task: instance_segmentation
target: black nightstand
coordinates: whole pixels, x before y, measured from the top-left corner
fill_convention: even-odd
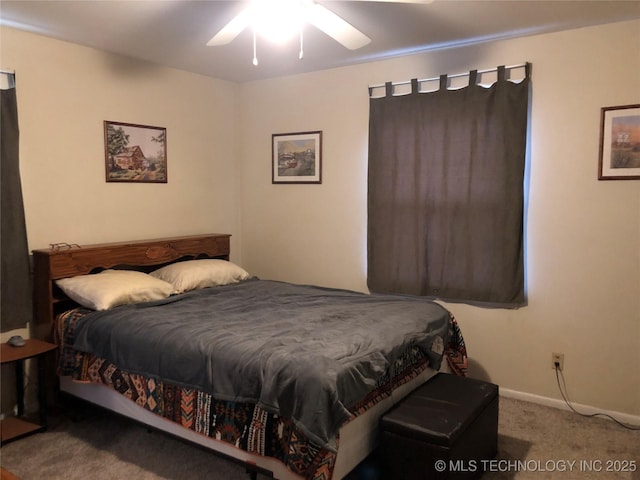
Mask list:
[[[34,339],[26,339],[25,345],[21,347],[13,347],[4,342],[0,346],[0,363],[3,365],[15,362],[17,399],[18,407],[18,416],[6,418],[0,423],[0,444],[5,444],[9,442],[34,433],[44,431],[47,426],[45,377],[45,354],[56,349],[57,345]],[[24,417],[24,360],[33,358],[37,361],[38,379],[39,420],[35,422]]]

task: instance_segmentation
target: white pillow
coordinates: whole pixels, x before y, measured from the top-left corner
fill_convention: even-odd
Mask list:
[[[57,280],[56,283],[68,297],[85,307],[97,310],[106,310],[121,305],[163,299],[174,293],[172,285],[142,272],[122,270],[105,270],[97,274],[83,275]]]
[[[170,283],[178,293],[214,286],[218,286],[235,283],[250,278],[250,274],[234,263],[225,260],[215,259],[201,259],[178,262],[159,269],[150,273],[152,276]]]

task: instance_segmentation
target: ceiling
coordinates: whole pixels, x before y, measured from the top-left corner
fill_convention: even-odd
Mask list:
[[[253,36],[248,28],[227,46],[205,46],[211,37],[246,6],[246,1],[186,0],[64,0],[30,1],[0,0],[0,24],[111,52],[204,75],[237,82],[243,82],[308,72],[378,60],[417,52],[632,19],[640,17],[640,0],[613,1],[581,0],[505,0],[436,0],[431,3],[398,3],[334,0],[316,0],[367,35],[373,41],[358,50],[349,50],[313,26],[306,26],[304,32],[304,59],[298,60],[299,40],[295,39],[284,45],[275,45],[258,36],[257,43],[258,66],[253,66]]]

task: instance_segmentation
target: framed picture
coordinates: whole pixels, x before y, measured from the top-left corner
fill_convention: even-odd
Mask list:
[[[167,160],[166,129],[161,127],[149,126],[109,121],[104,121],[106,182],[115,182],[162,183],[167,183]]]
[[[626,105],[624,106],[606,107],[601,109],[601,128],[599,170],[599,180],[611,180],[640,179],[640,105]]]
[[[277,134],[272,134],[272,183],[277,184],[286,183],[293,184],[308,183],[321,184],[322,146],[322,131],[316,131],[308,132]]]

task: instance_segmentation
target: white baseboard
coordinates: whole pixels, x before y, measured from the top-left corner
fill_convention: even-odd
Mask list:
[[[538,404],[564,410],[571,410],[563,400],[551,398],[504,388],[500,387],[499,392],[500,395],[506,397]],[[572,402],[572,406],[579,412],[588,415],[599,413],[609,415],[624,424],[636,426],[640,426],[640,416],[625,413],[606,410],[601,409],[586,405],[578,404]],[[606,417],[598,417],[601,418],[608,418]]]

